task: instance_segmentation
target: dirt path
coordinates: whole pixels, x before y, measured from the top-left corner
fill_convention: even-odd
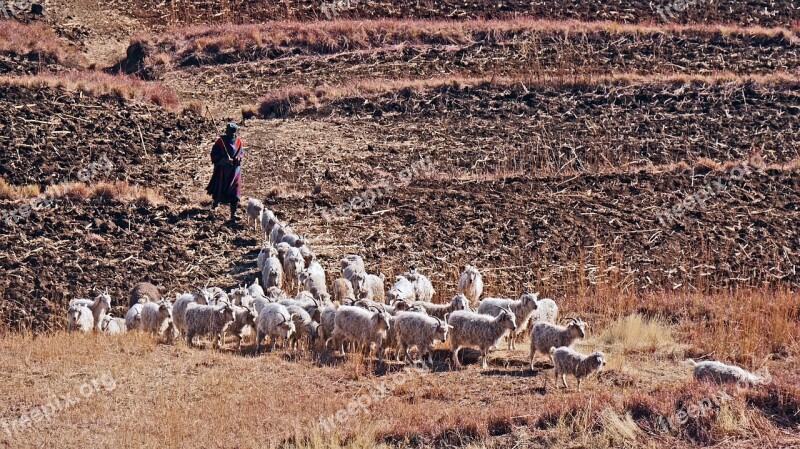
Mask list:
[[[124,0],[47,0],[47,7],[48,21],[55,23],[55,28],[64,34],[79,38],[82,49],[88,61],[96,63],[100,67],[107,67],[116,63],[125,56],[130,39],[134,35],[145,30],[145,26],[134,17],[126,13],[129,2]]]

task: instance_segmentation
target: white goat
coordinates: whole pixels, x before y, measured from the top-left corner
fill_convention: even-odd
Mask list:
[[[327,350],[327,342],[332,338],[335,327],[335,321],[336,307],[324,306],[320,311],[320,326],[318,330],[318,336],[321,341],[324,342]]]
[[[289,313],[287,308],[281,304],[273,303],[265,306],[261,311],[258,317],[256,329],[256,352],[259,353],[261,349],[261,342],[268,335],[271,341],[271,350],[275,350],[276,343],[279,338],[287,341],[296,330],[292,315]]]
[[[457,311],[469,310],[468,301],[464,295],[460,294],[456,294],[449,303],[443,304],[436,304],[428,302],[418,301],[412,303],[412,306],[422,307],[428,315],[443,319],[447,315]]]
[[[297,351],[300,347],[301,340],[306,341],[310,348],[318,336],[317,322],[312,319],[310,314],[303,308],[298,305],[288,305],[287,309],[291,316],[295,326],[295,332],[289,337],[290,349]]]
[[[271,257],[277,257],[278,253],[274,247],[262,247],[257,257],[257,267],[259,271],[262,271],[267,260]]]
[[[299,274],[305,269],[305,262],[298,248],[293,247],[288,250],[284,258],[283,268],[286,284],[286,289],[291,292],[297,291],[300,286],[299,279]]]
[[[271,242],[274,244],[281,242],[284,236],[284,235],[293,233],[292,229],[286,224],[276,223],[273,227],[271,234]]]
[[[172,308],[173,320],[174,325],[181,335],[185,335],[186,331],[186,315],[185,313],[189,305],[194,303],[202,305],[208,305],[211,296],[209,292],[203,289],[193,293],[185,293],[177,296]]]
[[[433,364],[431,352],[436,342],[441,342],[446,341],[448,330],[452,327],[441,319],[429,316],[425,314],[414,312],[399,312],[394,319],[394,332],[397,346],[398,360],[401,353],[404,352],[409,363],[411,362],[410,348],[415,346],[418,350],[420,359],[424,363],[426,354],[429,366]]]
[[[236,316],[233,305],[225,303],[218,305],[202,305],[194,303],[190,303],[187,307],[185,312],[186,324],[185,322],[186,330],[185,334],[187,345],[194,346],[194,338],[197,336],[210,336],[213,344],[217,349],[221,349],[222,345],[222,335],[228,326],[235,321]]]
[[[351,281],[353,287],[353,291],[357,299],[368,299],[379,302],[385,302],[385,297],[384,280],[382,275],[380,276],[366,273],[365,271],[354,273],[350,271],[352,267],[348,267],[345,271],[345,277]]]
[[[107,290],[105,292],[98,295],[94,300],[82,299],[75,299],[70,302],[70,306],[75,305],[82,305],[87,307],[92,311],[93,319],[93,328],[99,330],[101,321],[111,306],[111,298]]]
[[[474,266],[470,265],[466,265],[464,270],[459,279],[458,286],[458,293],[465,295],[471,304],[475,304],[480,298],[483,292],[483,284],[482,277],[478,269]]]
[[[241,349],[241,344],[244,336],[255,330],[257,318],[257,313],[249,306],[239,306],[233,305],[234,319],[225,329],[225,333],[232,333],[237,339],[237,349]]]
[[[422,301],[429,302],[434,297],[435,291],[431,282],[428,278],[421,273],[417,272],[415,268],[412,268],[404,274],[404,277],[408,279],[412,284],[414,289],[415,299],[418,301]]]
[[[276,256],[280,261],[282,266],[285,259],[285,256],[291,247],[288,243],[283,242],[275,244],[274,249],[276,254],[272,254],[270,257]]]
[[[383,359],[382,343],[389,329],[389,321],[388,314],[379,310],[371,311],[359,307],[347,306],[341,306],[336,311],[334,319],[334,329],[332,338],[338,348],[344,353],[344,343],[349,342],[369,353],[373,343],[377,346],[380,359]]]
[[[123,334],[127,332],[127,328],[126,324],[125,319],[121,318],[116,318],[109,314],[105,314],[100,324],[100,330],[101,332],[114,335],[115,334]]]
[[[164,337],[168,339],[172,338],[173,329],[172,314],[172,306],[167,300],[162,300],[158,302],[150,302],[143,305],[141,313],[141,327],[143,331]]]
[[[299,274],[299,281],[305,290],[311,293],[315,298],[319,299],[321,294],[327,293],[326,280],[325,272],[322,266],[316,261],[312,261],[310,265],[304,271]]]
[[[416,296],[413,283],[404,276],[396,276],[395,282],[389,290],[387,297],[389,305],[397,301],[401,301],[412,302],[416,300]]]
[[[448,323],[452,326],[451,334],[451,343],[453,350],[453,359],[455,367],[459,369],[461,365],[458,359],[458,353],[462,347],[475,347],[481,351],[483,369],[487,368],[489,350],[497,345],[501,338],[517,327],[514,313],[506,309],[496,317],[465,310],[458,310],[449,315]]]
[[[265,296],[265,292],[263,288],[260,284],[258,277],[255,277],[253,282],[254,283],[247,287],[247,291],[250,296],[254,297],[261,296]]]
[[[125,322],[127,330],[131,331],[135,330],[140,331],[142,330],[141,314],[144,304],[138,303],[132,306],[127,312],[125,318]]]
[[[516,300],[504,298],[484,298],[480,303],[478,309],[478,313],[497,316],[505,309],[511,310],[515,315],[517,322],[517,329],[509,337],[509,350],[516,349],[516,336],[520,335],[527,329],[528,321],[535,311],[537,307],[537,303],[538,293],[525,293],[520,296],[520,299]]]
[[[288,243],[292,247],[298,248],[303,247],[306,243],[306,239],[303,237],[293,233],[286,233],[279,242],[284,243]]]
[[[262,214],[261,220],[261,224],[264,235],[264,240],[269,242],[274,227],[278,222],[278,221],[274,213],[270,210],[265,208]],[[268,243],[272,243],[271,241]]]
[[[565,388],[567,388],[566,375],[569,374],[576,377],[579,391],[581,387],[581,380],[594,372],[601,370],[606,363],[603,352],[597,352],[587,355],[581,354],[568,347],[560,347],[558,348],[551,348],[549,351],[553,362],[556,381],[556,388],[559,375]]]
[[[693,366],[694,378],[699,381],[709,381],[716,384],[735,383],[737,386],[750,388],[768,383],[766,378],[757,374],[752,373],[738,366],[725,364],[718,361],[706,361],[696,362],[689,358],[686,362]]]
[[[404,301],[398,301],[391,305],[387,305],[368,299],[360,299],[355,301],[351,305],[361,307],[367,309],[374,308],[383,310],[390,315],[394,316],[403,311],[411,311],[428,315],[424,308],[418,305],[412,305],[411,303]]]
[[[231,299],[231,304],[239,306],[242,306],[244,301],[248,300],[246,298],[250,296],[247,287],[238,287],[231,290],[229,294],[229,298]],[[252,301],[252,299],[249,300]]]
[[[533,323],[540,322],[556,323],[558,312],[558,307],[554,300],[547,298],[537,300],[537,306],[529,321]]]
[[[263,212],[265,208],[263,202],[259,200],[254,198],[250,198],[246,206],[246,214],[248,218],[248,222],[252,219],[255,229],[262,225]]]
[[[316,261],[316,256],[310,249],[307,245],[304,245],[298,248],[304,260],[306,266],[310,266],[312,262]]]
[[[345,269],[350,268],[353,273],[365,271],[365,265],[362,257],[357,255],[351,255],[353,254],[344,256],[340,261],[340,264],[343,276],[347,279],[350,280],[347,276],[344,276]]]
[[[355,295],[353,290],[352,283],[348,280],[344,278],[337,278],[334,282],[331,289],[332,291],[332,297],[334,301],[337,301],[341,304],[348,298],[355,300]]]
[[[585,338],[586,327],[586,323],[580,319],[571,318],[567,326],[562,326],[545,322],[535,323],[531,331],[530,358],[531,368],[533,371],[535,356],[538,352],[547,356],[552,348],[566,347],[570,347],[575,340]]]
[[[218,287],[209,287],[205,288],[205,289],[211,297],[208,301],[208,305],[217,305],[225,303],[228,304],[232,304],[227,294],[224,290]]]
[[[264,288],[276,287],[282,290],[284,282],[284,272],[282,263],[278,258],[273,256],[268,259],[265,263],[262,270],[262,281]]]
[[[68,332],[74,332],[78,331],[88,333],[95,329],[92,312],[88,307],[82,304],[76,304],[69,307],[67,311],[67,326]]]

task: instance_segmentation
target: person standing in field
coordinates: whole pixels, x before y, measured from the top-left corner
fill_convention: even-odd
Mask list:
[[[212,211],[220,203],[230,204],[231,224],[236,222],[236,212],[241,195],[241,188],[242,180],[241,165],[244,155],[244,149],[242,141],[237,135],[238,127],[235,123],[229,123],[226,128],[225,133],[217,139],[211,151],[211,159],[215,169],[206,191],[212,196]]]

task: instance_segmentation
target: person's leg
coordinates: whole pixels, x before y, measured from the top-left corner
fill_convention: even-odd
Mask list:
[[[235,221],[236,219],[236,211],[238,207],[238,200],[233,200],[230,204],[231,217],[231,221]]]

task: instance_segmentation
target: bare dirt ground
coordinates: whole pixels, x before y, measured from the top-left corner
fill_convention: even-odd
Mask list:
[[[123,57],[127,43],[137,32],[143,31],[143,26],[140,20],[134,16],[125,13],[123,7],[129,3],[123,0],[112,0],[99,3],[93,0],[48,0],[46,4],[47,8],[47,20],[61,37],[72,44],[78,45],[86,56],[87,60],[95,63],[99,67],[108,67],[118,62]]]
[[[150,203],[97,192],[57,196],[51,206],[0,228],[0,380],[0,447],[374,447],[795,447],[800,445],[798,340],[800,313],[797,268],[800,263],[796,49],[790,39],[761,40],[712,34],[679,36],[667,31],[650,35],[525,37],[483,45],[400,46],[319,55],[300,51],[248,59],[236,54],[185,67],[167,50],[158,76],[184,101],[203,100],[202,115],[172,111],[113,95],[94,95],[74,86],[0,85],[0,176],[9,184],[0,201],[2,212],[15,212],[31,198],[9,193],[31,184],[44,192],[106,154],[113,168],[99,179],[157,188],[158,200]],[[223,226],[224,210],[208,212],[209,145],[227,119],[239,120],[240,109],[295,85],[334,91],[356,81],[372,82],[373,90],[295,104],[279,119],[248,119],[240,129],[249,153],[244,166],[244,195],[260,198],[308,239],[332,279],[341,254],[362,253],[370,271],[384,273],[388,282],[413,264],[434,280],[437,303],[450,299],[463,264],[476,263],[483,271],[488,295],[513,296],[532,289],[557,300],[561,318],[581,316],[591,324],[588,337],[576,346],[582,351],[604,350],[609,359],[606,371],[585,381],[584,392],[554,390],[550,363],[543,357],[531,371],[527,339],[510,352],[502,342],[481,371],[475,350],[466,351],[466,370],[454,370],[448,344],[437,346],[433,372],[405,374],[402,364],[328,352],[296,354],[282,350],[256,356],[250,338],[239,352],[230,338],[222,351],[159,343],[148,337],[64,334],[67,301],[109,287],[115,315],[124,314],[129,286],[144,279],[158,284],[167,296],[207,283],[228,289],[259,276],[254,263],[262,241],[257,231]],[[241,2],[85,2],[57,4],[48,20],[61,38],[78,46],[86,60],[107,68],[124,57],[129,37],[138,32],[158,33],[171,24],[316,19],[319,4]],[[523,14],[550,19],[657,21],[652,4],[632,3],[534,3],[364,2],[341,17],[495,18]],[[722,3],[686,9],[677,21],[796,27],[794,4],[781,2]],[[719,359],[771,374],[769,386],[738,391],[691,380],[686,357]],[[2,425],[18,423],[57,396],[69,394],[81,399],[20,432]],[[27,76],[42,69],[28,55],[0,53],[0,71]],[[715,184],[713,195],[664,226],[656,216]],[[418,80],[452,76],[435,87],[380,89],[381,81]],[[374,204],[337,215],[334,208],[375,193]],[[673,417],[717,397],[724,398],[682,424]],[[400,172],[422,161],[432,168],[400,182]],[[744,164],[753,171],[738,181],[730,172]],[[324,421],[342,411],[346,418],[331,428]],[[346,412],[367,394],[371,406]],[[465,84],[461,76],[499,79]]]

